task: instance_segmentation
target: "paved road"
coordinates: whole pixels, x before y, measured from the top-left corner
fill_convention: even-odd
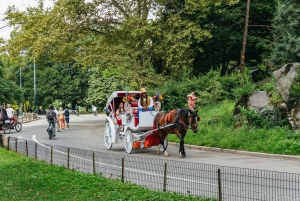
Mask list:
[[[48,139],[48,136],[46,131],[48,124],[43,115],[40,120],[39,120],[23,124],[23,128],[20,133],[14,132],[8,135],[28,140],[33,140],[39,143],[44,143],[77,148],[82,149],[94,150],[96,151],[114,153],[127,155],[125,150],[123,141],[118,144],[114,144],[111,150],[106,150],[103,140],[103,134],[105,115],[101,114],[96,117],[89,113],[88,115],[70,116],[70,130],[64,131],[57,133],[57,137],[51,140]],[[178,150],[178,146],[169,144],[168,151],[170,156],[166,157],[163,155],[156,155],[156,147],[144,150],[134,150],[131,155],[137,155],[141,157],[149,157],[167,160],[172,160],[192,162],[224,166],[245,168],[284,172],[300,174],[300,157],[291,159],[275,158],[270,158],[267,156],[259,157],[227,153],[211,151],[206,151],[194,149],[186,149],[187,158],[179,158]]]

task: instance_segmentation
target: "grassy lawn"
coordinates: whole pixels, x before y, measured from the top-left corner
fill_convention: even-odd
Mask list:
[[[187,196],[180,195],[175,193],[154,191],[128,183],[123,183],[119,181],[107,179],[99,175],[84,174],[79,172],[67,170],[66,168],[47,164],[43,162],[32,159],[1,148],[0,149],[0,201],[31,200],[51,200],[55,201],[66,200],[82,200],[86,201],[91,200],[138,201],[164,201],[193,200],[206,201],[213,200],[211,199]]]
[[[259,128],[246,125],[236,128],[234,127],[236,120],[233,115],[234,103],[229,101],[225,101],[218,105],[214,105],[201,108],[198,112],[201,118],[201,120],[198,125],[198,133],[196,134],[189,130],[185,138],[185,144],[198,145],[202,146],[215,147],[227,149],[244,150],[249,151],[279,154],[296,155],[300,155],[300,134],[287,128],[278,127],[268,128]],[[177,136],[173,135],[169,135],[169,141],[174,142],[179,142]]]

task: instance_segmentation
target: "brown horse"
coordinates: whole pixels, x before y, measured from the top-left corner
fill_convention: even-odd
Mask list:
[[[158,134],[160,139],[160,145],[159,145],[157,150],[157,154],[160,154],[160,146],[162,146],[164,151],[163,151],[167,157],[168,155],[164,142],[168,134],[176,134],[180,141],[179,153],[181,158],[185,157],[186,156],[184,146],[184,138],[186,134],[189,127],[190,125],[193,132],[197,134],[198,128],[197,120],[198,121],[199,120],[197,112],[197,110],[185,109],[176,109],[178,110],[173,110],[169,112],[159,112],[154,119],[154,123],[155,123],[158,130]]]

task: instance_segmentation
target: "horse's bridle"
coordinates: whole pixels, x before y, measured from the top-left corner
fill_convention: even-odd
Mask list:
[[[193,117],[190,111],[188,114],[188,121],[190,126],[191,124],[191,128],[197,128],[198,124],[197,124],[197,118],[196,114],[195,116],[194,119],[195,117],[195,121],[196,123],[194,124],[192,124],[192,121]]]

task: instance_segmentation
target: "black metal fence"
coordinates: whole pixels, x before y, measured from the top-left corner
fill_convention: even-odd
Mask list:
[[[11,137],[8,137],[0,143],[3,146],[14,151],[39,160],[43,160],[49,163],[64,166],[69,169],[74,169],[81,172],[95,174],[101,174],[106,177],[136,184],[155,190],[168,191],[181,193],[187,195],[202,196],[212,198],[219,200],[242,201],[250,201],[254,200],[261,201],[300,201],[300,175],[289,173],[241,168],[229,167],[205,164],[165,160],[127,155],[123,155],[71,148],[60,146],[44,144],[39,144],[32,141],[28,141]]]

